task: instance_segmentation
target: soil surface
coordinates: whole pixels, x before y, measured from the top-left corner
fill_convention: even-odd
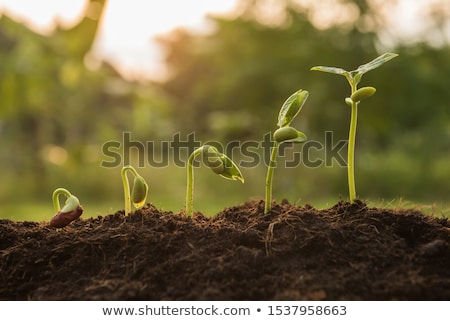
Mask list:
[[[270,214],[263,215],[264,201],[252,201],[239,206],[228,208],[212,217],[206,217],[199,213],[188,219],[181,213],[163,212],[150,205],[126,217],[123,211],[97,218],[80,219],[59,230],[49,227],[47,223],[0,220],[0,300],[450,300],[450,221],[446,218],[431,217],[414,210],[369,208],[361,201],[351,204],[343,201],[328,209],[319,210],[307,205],[300,207],[283,202],[274,205]]]

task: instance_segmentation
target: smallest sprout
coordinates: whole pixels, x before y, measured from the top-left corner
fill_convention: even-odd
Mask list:
[[[145,203],[147,196],[148,190],[148,186],[143,177],[139,175],[135,169],[131,165],[127,165],[122,168],[121,173],[124,190],[125,208],[125,213],[130,215],[131,211],[131,203],[133,204],[134,208],[138,209],[142,207]],[[131,171],[134,177],[133,187],[130,195],[130,187],[127,175],[126,176],[127,171]]]
[[[49,225],[56,228],[61,228],[66,226],[73,221],[79,218],[83,212],[83,209],[77,197],[73,195],[67,190],[63,188],[57,188],[53,193],[52,198],[55,212],[56,212],[55,216],[52,218]],[[59,202],[59,197],[62,193],[66,197],[66,201],[62,209]]]
[[[193,161],[198,155],[202,155],[203,162],[215,173],[226,179],[233,180],[238,180],[244,183],[244,179],[237,165],[228,157],[224,154],[220,153],[215,147],[208,145],[204,145],[194,150],[188,159],[187,170],[187,180],[186,203],[186,216],[192,216],[193,212]]]

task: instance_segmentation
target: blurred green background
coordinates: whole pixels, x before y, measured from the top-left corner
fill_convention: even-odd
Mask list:
[[[309,139],[324,142],[325,132],[332,131],[336,141],[347,139],[350,111],[343,101],[349,94],[349,86],[343,77],[309,71],[315,65],[336,66],[351,70],[387,51],[399,53],[399,57],[364,76],[361,84],[377,87],[377,94],[363,103],[360,108],[356,148],[356,185],[359,196],[373,205],[407,207],[419,205],[427,212],[448,215],[450,188],[450,22],[450,10],[429,10],[427,32],[412,41],[401,41],[384,28],[383,5],[376,1],[362,0],[335,0],[342,10],[352,12],[352,19],[319,26],[314,18],[321,5],[300,6],[297,2],[284,0],[284,10],[278,13],[278,20],[267,22],[259,14],[263,0],[241,0],[240,11],[232,18],[210,17],[214,33],[200,34],[180,29],[159,38],[170,77],[163,82],[128,82],[108,63],[88,68],[87,58],[100,22],[86,15],[74,28],[59,28],[47,36],[36,33],[5,15],[0,20],[0,218],[19,220],[48,220],[54,214],[50,197],[55,188],[63,186],[79,197],[85,209],[84,217],[104,215],[124,208],[120,173],[121,166],[105,169],[100,163],[110,160],[102,153],[102,146],[109,141],[121,142],[124,132],[131,133],[132,141],[154,142],[157,147],[179,132],[182,138],[193,132],[198,142],[215,141],[225,145],[230,141],[261,141],[264,134],[276,129],[276,119],[280,106],[289,95],[301,88],[310,91],[310,97],[293,125],[307,134]],[[334,166],[279,168],[275,171],[274,198],[300,204],[308,203],[320,208],[333,205],[348,196],[345,167]],[[265,164],[243,169],[245,184],[223,180],[203,167],[195,170],[194,208],[211,216],[226,207],[264,197]],[[140,169],[137,149],[131,149],[130,162],[146,179],[150,188],[148,201],[161,209],[179,212],[184,206],[187,170],[170,162],[168,167],[159,168],[146,164]],[[156,149],[154,160],[170,156],[167,150]],[[236,150],[232,157],[238,163],[242,156]]]

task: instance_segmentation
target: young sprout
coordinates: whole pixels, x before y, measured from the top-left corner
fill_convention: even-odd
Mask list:
[[[52,195],[53,204],[56,214],[51,220],[49,224],[51,227],[60,228],[67,226],[71,222],[79,218],[83,212],[83,209],[77,197],[73,195],[67,190],[63,188],[57,188]],[[59,202],[59,195],[62,195],[66,196],[66,200],[62,209]]]
[[[208,145],[204,145],[194,150],[188,159],[187,168],[187,180],[186,203],[186,216],[192,216],[193,212],[193,161],[198,155],[202,155],[203,162],[212,169],[212,171],[224,178],[232,180],[238,180],[244,183],[244,179],[237,165],[229,158],[225,155],[219,152],[215,147]]]
[[[373,95],[376,90],[374,87],[365,87],[358,89],[357,86],[361,80],[362,76],[369,71],[377,68],[386,62],[398,56],[398,54],[392,53],[386,53],[365,64],[360,66],[355,70],[349,72],[341,68],[320,66],[316,66],[310,69],[312,70],[319,71],[345,76],[351,88],[351,96],[345,99],[346,104],[351,107],[351,114],[349,134],[348,145],[348,160],[347,158],[348,166],[348,175],[349,197],[352,204],[356,199],[357,195],[356,193],[354,171],[354,155],[357,120],[357,109],[359,102]]]
[[[135,169],[131,165],[127,165],[122,168],[121,173],[124,191],[125,207],[125,214],[131,214],[131,202],[136,209],[137,209],[142,207],[145,203],[147,196],[148,186],[143,177],[139,175]],[[133,186],[130,193],[130,187],[127,175],[127,171],[130,171],[134,176],[134,181]]]
[[[273,136],[274,140],[266,178],[265,193],[265,208],[264,213],[268,214],[271,208],[273,174],[277,157],[279,145],[284,142],[305,142],[307,138],[305,134],[290,126],[291,123],[301,110],[309,95],[308,91],[303,90],[299,90],[293,94],[283,103],[278,116],[278,124],[279,128],[274,132]]]

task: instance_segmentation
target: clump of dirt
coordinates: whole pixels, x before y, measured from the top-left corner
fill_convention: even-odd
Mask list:
[[[182,214],[161,211],[151,205],[128,216],[122,211],[97,218],[81,219],[60,230],[52,229],[46,223],[0,220],[0,299],[5,300],[450,300],[450,223],[448,219],[428,216],[414,210],[369,208],[361,201],[352,204],[342,201],[328,209],[318,210],[308,205],[300,207],[285,202],[274,204],[270,214],[264,215],[264,201],[251,201],[242,205],[228,208],[212,217],[206,217],[200,213],[189,219]]]

